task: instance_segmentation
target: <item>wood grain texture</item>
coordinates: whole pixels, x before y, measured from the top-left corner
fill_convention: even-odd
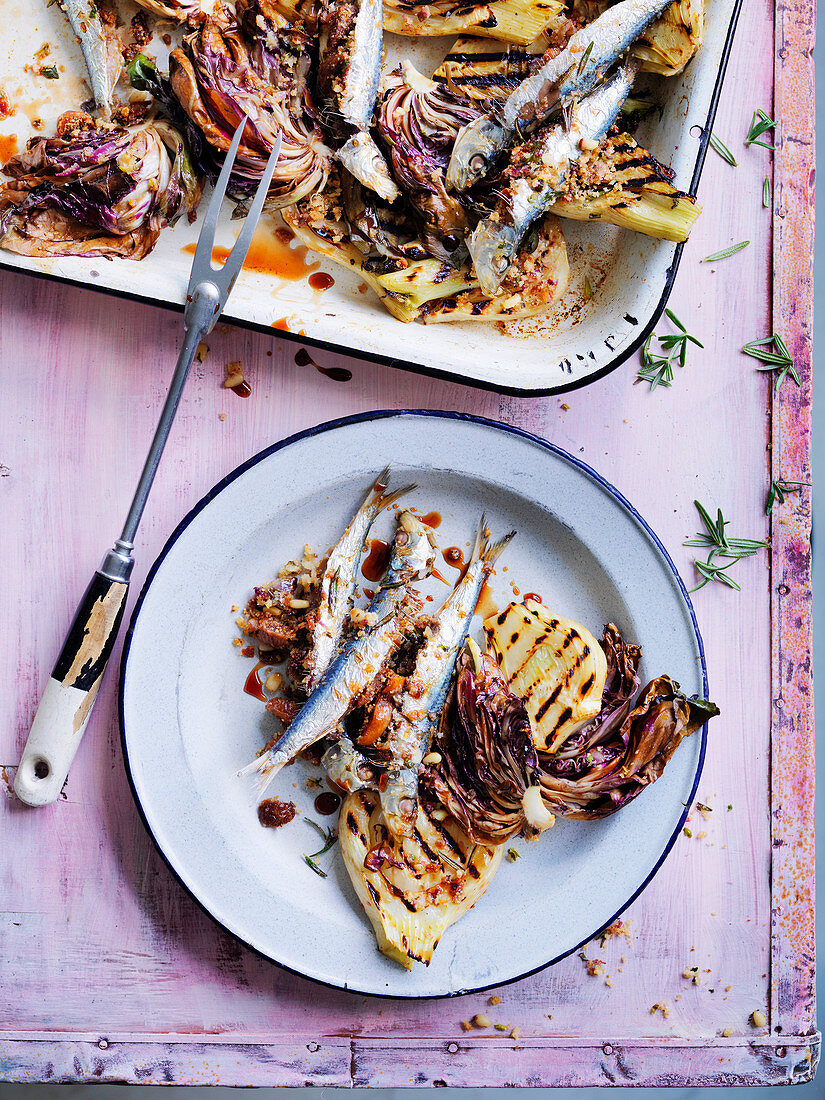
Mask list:
[[[773,711],[771,816],[773,909],[772,914],[771,1025],[775,1032],[794,1030],[797,1005],[803,1002],[815,1006],[814,773],[813,685],[811,659],[811,489],[803,486],[774,516],[772,524],[772,653]],[[777,6],[775,118],[782,120],[776,136],[773,330],[785,339],[802,381],[799,388],[788,378],[773,399],[772,477],[793,482],[811,483],[811,420],[815,142],[814,135],[815,106],[812,56],[815,38],[815,6],[805,0],[791,0]]]
[[[708,758],[698,797],[714,809],[708,822],[696,813],[651,887],[629,908],[630,938],[589,945],[586,955],[604,959],[613,985],[589,976],[577,956],[498,992],[503,1004],[488,1010],[483,994],[441,1002],[384,1002],[321,989],[251,954],[213,924],[177,884],[145,834],[127,787],[120,750],[111,668],[60,803],[30,812],[10,796],[0,799],[4,840],[0,862],[0,982],[17,995],[0,1006],[0,1075],[13,1080],[62,1078],[272,1084],[548,1084],[581,1083],[754,1083],[809,1076],[818,1051],[809,981],[813,958],[803,915],[814,880],[805,850],[771,844],[798,838],[811,796],[805,664],[806,496],[792,497],[775,512],[775,572],[797,562],[791,591],[800,597],[771,605],[771,559],[764,553],[737,565],[741,594],[710,585],[694,597],[707,651],[711,693],[723,713],[710,727]],[[345,385],[295,362],[295,344],[232,328],[212,333],[207,361],[194,367],[139,534],[134,591],[177,522],[217,480],[260,449],[312,423],[373,408],[430,407],[472,412],[532,430],[595,466],[646,516],[691,584],[691,553],[681,543],[698,528],[693,498],[723,509],[735,534],[764,539],[772,453],[784,476],[806,480],[808,393],[786,387],[772,424],[769,382],[738,349],[770,331],[772,219],[760,202],[769,153],[742,145],[754,106],[772,104],[774,8],[770,0],[751,0],[737,40],[715,130],[737,153],[737,170],[710,153],[699,196],[705,210],[686,253],[670,305],[707,348],[693,351],[670,391],[634,385],[633,362],[580,393],[534,401],[503,397],[315,351],[317,363],[353,372]],[[181,335],[178,316],[6,273],[1,278],[0,361],[4,384],[0,495],[5,532],[0,544],[0,621],[17,644],[0,647],[0,716],[0,760],[8,787],[39,697],[85,581],[119,528],[148,446]],[[788,250],[807,247],[799,222],[806,196],[796,160],[777,184],[776,224]],[[517,1045],[484,1033],[463,1034],[459,1022],[482,1010],[522,1029]],[[792,314],[793,282],[775,292],[788,345],[805,355],[804,318]],[[800,893],[777,910],[771,899],[772,871],[802,874]],[[245,402],[220,386],[226,362],[240,360],[254,392]],[[802,721],[780,723],[772,667]],[[770,814],[770,773],[784,767],[783,815]],[[702,257],[747,238],[751,247],[716,266],[700,263]],[[785,33],[804,25],[809,5],[782,6]],[[773,620],[793,642],[780,656],[770,640]],[[810,58],[802,51],[787,78],[807,79]],[[772,1029],[759,1031],[748,1022],[755,1008],[768,1012]],[[111,1056],[94,1045],[113,1036],[123,1043]],[[700,967],[699,986],[681,977],[688,966]],[[777,51],[780,87],[790,63]],[[791,787],[793,758],[804,776]]]

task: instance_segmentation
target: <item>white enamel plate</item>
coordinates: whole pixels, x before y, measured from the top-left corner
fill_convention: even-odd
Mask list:
[[[321,552],[336,541],[374,475],[390,462],[396,487],[415,479],[419,486],[408,502],[423,512],[440,512],[439,546],[467,548],[482,510],[495,536],[514,527],[518,532],[492,579],[492,594],[501,608],[519,592],[535,592],[555,611],[586,624],[598,637],[608,620],[643,648],[642,680],[667,671],[691,694],[707,695],[702,648],[689,599],[666,553],[646,524],[617,492],[581,462],[535,437],[486,421],[442,413],[381,413],[324,425],[262,452],[228,477],[180,523],[151,572],[132,620],[122,668],[121,715],[125,755],[136,798],[156,845],[184,885],[212,916],[246,944],[296,973],[342,988],[397,997],[439,996],[486,987],[521,977],[569,954],[608,923],[646,886],[674,842],[696,788],[704,754],[705,730],[683,741],[660,780],[615,816],[593,824],[559,821],[537,844],[519,844],[522,859],[503,863],[485,897],[443,936],[429,969],[417,964],[410,974],[378,953],[373,932],[351,888],[337,847],[317,860],[329,877],[317,877],[301,858],[322,845],[303,817],[319,818],[304,779],[320,770],[302,762],[282,771],[269,793],[295,802],[300,814],[278,831],[259,826],[253,786],[237,774],[272,734],[272,721],[260,702],[242,690],[252,664],[232,643],[237,633],[232,608],[243,606],[254,586],[270,579],[307,544]],[[390,533],[391,517],[381,516],[372,535]],[[443,599],[446,587],[433,580],[429,591]]]

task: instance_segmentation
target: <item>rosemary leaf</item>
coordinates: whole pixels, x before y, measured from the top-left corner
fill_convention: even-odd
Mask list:
[[[780,478],[772,480],[768,492],[765,511],[767,516],[771,516],[773,508],[775,503],[781,505],[784,501],[787,494],[798,492],[805,486],[810,486],[811,483],[806,481],[792,481]]]
[[[678,363],[681,368],[685,366],[688,341],[701,348],[705,346],[696,338],[688,333],[684,325],[669,308],[664,311],[669,320],[680,331],[656,337],[664,354],[655,353],[652,349],[653,334],[649,335],[642,349],[641,356],[642,363],[637,374],[636,382],[647,381],[652,391],[659,386],[669,388],[674,378],[674,364]]]
[[[325,842],[324,846],[317,852],[309,854],[313,857],[321,855],[328,851],[339,839],[335,828],[325,829],[317,823],[311,819],[305,817],[306,824],[312,827],[318,832]]]
[[[729,148],[719,139],[715,133],[711,132],[709,140],[711,147],[728,163],[732,166],[736,167],[738,163]]]
[[[740,349],[743,353],[757,360],[763,365],[756,367],[756,371],[771,372],[776,372],[775,391],[778,391],[783,381],[790,374],[797,386],[801,386],[801,379],[786,344],[782,338],[775,333],[770,336],[759,340],[750,341]]]
[[[732,256],[741,251],[749,245],[750,241],[746,240],[706,257],[702,262],[708,263],[723,260]]]
[[[327,873],[320,868],[313,860],[310,856],[304,854],[303,858],[306,864],[319,876],[323,878],[327,878]]]
[[[766,176],[763,186],[762,197],[762,202],[763,208],[767,209],[771,207],[772,201],[772,190],[770,178]]]

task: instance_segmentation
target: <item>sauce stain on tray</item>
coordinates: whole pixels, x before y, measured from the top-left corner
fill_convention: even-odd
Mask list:
[[[310,365],[314,366],[316,370],[328,377],[333,381],[345,383],[352,379],[352,372],[346,368],[338,367],[325,367],[315,362],[309,354],[307,350],[302,348],[295,354],[295,363],[299,366],[306,366]]]
[[[316,292],[323,292],[334,285],[334,279],[326,273],[320,271],[310,275],[308,282],[309,286]]]
[[[457,545],[444,550],[442,556],[446,564],[459,571],[459,581],[463,578],[469,567],[470,562],[465,562],[464,555],[461,549]]]
[[[317,796],[314,802],[314,806],[317,813],[324,816],[329,816],[335,813],[341,804],[341,800],[340,796],[330,791],[331,792],[323,792]]]
[[[499,607],[493,597],[487,580],[485,581],[480,592],[476,606],[476,613],[484,619],[488,619],[499,611]]]
[[[243,269],[273,276],[286,281],[297,281],[316,271],[320,266],[320,260],[307,262],[308,248],[302,244],[291,248],[293,234],[285,228],[272,229],[259,227],[254,236],[243,265]],[[214,246],[212,254],[213,262],[219,264],[224,263],[232,247]],[[183,247],[184,252],[194,255],[197,245],[193,242]]]
[[[0,135],[0,164],[5,164],[18,150],[18,141],[16,135]]]

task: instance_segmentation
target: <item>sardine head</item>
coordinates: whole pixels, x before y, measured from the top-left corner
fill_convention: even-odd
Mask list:
[[[448,186],[457,191],[464,191],[484,177],[491,167],[504,143],[504,130],[497,122],[490,118],[482,116],[463,127],[456,139],[451,155],[446,175]]]
[[[432,529],[421,521],[409,511],[405,509],[398,514],[398,531],[395,544],[404,556],[404,568],[410,582],[423,580],[431,575],[435,564],[436,544]]]

